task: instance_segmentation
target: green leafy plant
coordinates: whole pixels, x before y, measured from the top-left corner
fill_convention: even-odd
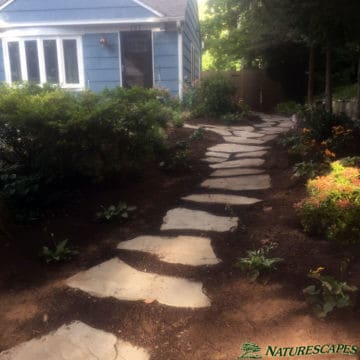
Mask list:
[[[165,135],[165,128],[179,109],[179,102],[162,90],[137,88],[117,88],[97,93],[87,91],[76,93],[49,86],[40,87],[36,85],[24,83],[12,86],[0,85],[0,195],[8,202],[18,208],[28,207],[32,209],[47,206],[50,199],[55,199],[53,194],[66,187],[73,188],[84,181],[101,181],[120,173],[124,175],[139,171],[145,162],[156,158],[160,148],[164,147]]]
[[[199,141],[203,140],[205,136],[205,132],[206,132],[204,128],[200,127],[200,128],[195,130],[190,136],[189,139],[192,141]]]
[[[319,163],[311,160],[309,161],[305,161],[298,163],[295,164],[293,170],[294,171],[293,175],[295,178],[308,179],[312,179],[321,174],[325,172],[329,169],[329,167],[327,163]]]
[[[247,257],[239,258],[236,266],[240,267],[242,271],[248,274],[248,275],[252,280],[256,280],[260,275],[261,273],[272,270],[276,269],[276,265],[284,260],[281,258],[272,258],[267,256],[271,250],[275,249],[275,244],[270,244],[259,249],[247,251]]]
[[[129,206],[124,202],[120,202],[116,205],[110,205],[109,207],[101,206],[102,210],[96,213],[95,217],[97,221],[102,222],[110,222],[115,219],[120,219],[124,220],[129,218],[131,212],[135,211],[137,208],[134,206]]]
[[[45,259],[46,263],[56,263],[68,261],[72,259],[74,255],[78,255],[78,252],[72,249],[68,246],[68,239],[64,240],[53,244],[55,245],[51,248],[46,246],[42,248],[42,250],[40,254],[41,257]]]
[[[222,74],[217,73],[205,77],[193,87],[187,90],[185,96],[185,103],[195,117],[206,116],[217,116],[231,112],[236,110],[236,107],[233,101],[233,97],[236,90],[231,80]]]
[[[176,144],[168,148],[164,154],[164,159],[159,164],[160,168],[166,171],[173,172],[182,171],[189,168],[189,164],[188,160],[191,153],[190,145],[189,141],[178,141]]]
[[[301,116],[305,110],[305,106],[294,101],[290,101],[286,102],[280,103],[276,106],[276,112],[282,115],[288,116],[295,115],[299,115]]]
[[[315,313],[319,318],[324,318],[336,308],[342,308],[351,306],[352,304],[351,294],[357,291],[357,287],[348,285],[346,282],[339,281],[331,276],[322,275],[323,268],[321,267],[316,270],[309,272],[308,277],[317,281],[317,284],[306,287],[303,291],[307,299],[312,306]]]

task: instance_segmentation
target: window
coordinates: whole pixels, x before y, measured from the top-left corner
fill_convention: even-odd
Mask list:
[[[19,44],[16,42],[9,42],[8,44],[8,48],[10,64],[10,70],[11,82],[19,81],[22,79],[21,76],[20,52],[19,48]]]
[[[57,84],[59,83],[59,71],[58,58],[57,45],[56,40],[45,40],[43,41],[44,53],[45,71],[46,79],[48,83]]]
[[[39,58],[38,55],[37,40],[33,40],[31,41],[25,41],[25,50],[26,58],[27,70],[27,74],[28,80],[39,84],[40,82]]]
[[[81,43],[80,38],[39,38],[37,39],[20,39],[8,40],[4,42],[5,58],[5,65],[7,81],[11,83],[17,81],[31,81],[40,84],[46,83],[57,84],[63,87],[70,88],[76,88],[83,87],[84,80],[82,72],[83,66],[82,62]]]

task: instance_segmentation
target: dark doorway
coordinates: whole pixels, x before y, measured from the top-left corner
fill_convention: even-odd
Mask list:
[[[123,86],[127,87],[136,86],[151,87],[153,86],[152,41],[151,31],[134,31],[132,32],[121,32],[122,72]]]

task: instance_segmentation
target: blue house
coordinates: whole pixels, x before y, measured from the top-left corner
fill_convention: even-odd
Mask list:
[[[0,81],[11,83],[18,81],[32,81],[39,84],[48,83],[58,84],[64,88],[76,90],[87,89],[97,91],[118,86],[133,86],[158,87],[167,89],[174,95],[182,96],[184,85],[199,78],[201,66],[201,47],[197,0],[49,0],[0,0]]]

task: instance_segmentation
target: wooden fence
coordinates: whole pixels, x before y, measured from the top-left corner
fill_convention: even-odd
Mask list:
[[[220,72],[231,79],[235,85],[237,92],[237,96],[246,103],[254,110],[261,111],[272,111],[278,103],[284,101],[284,93],[281,85],[271,79],[262,71],[254,69],[248,69],[240,71],[226,71]],[[208,70],[208,72],[203,72],[202,76],[205,77],[215,73]]]

